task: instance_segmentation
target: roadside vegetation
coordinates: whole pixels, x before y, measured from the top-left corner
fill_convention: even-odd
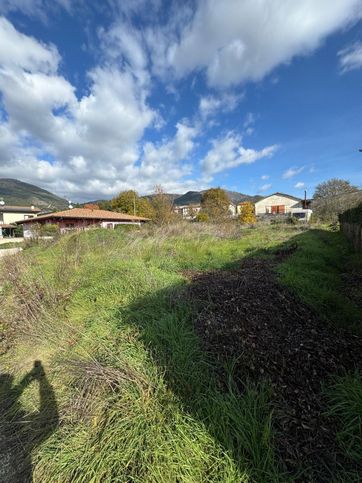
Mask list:
[[[243,259],[274,259],[276,253],[285,253],[274,266],[279,281],[323,318],[327,327],[339,326],[353,334],[361,334],[361,310],[343,282],[361,262],[358,255],[352,255],[341,234],[320,229],[310,230],[298,225],[263,225],[253,228],[230,222],[216,225],[205,223],[185,223],[143,227],[140,231],[98,230],[64,236],[44,245],[36,245],[2,263],[0,288],[2,339],[0,365],[18,391],[4,392],[0,384],[1,423],[27,421],[35,413],[39,427],[39,439],[27,424],[8,426],[13,433],[8,458],[17,462],[15,471],[25,474],[29,469],[21,466],[31,462],[34,482],[198,482],[286,482],[301,478],[309,468],[285,465],[279,450],[273,391],[268,379],[245,377],[241,384],[235,378],[235,358],[225,363],[204,348],[194,324],[199,312],[188,293],[195,273],[235,270]],[[336,468],[336,481],[360,481],[362,445],[360,397],[362,385],[360,373],[356,370],[347,374],[329,375],[324,381],[325,413],[338,427],[336,443],[345,463]],[[53,392],[40,393],[40,402],[47,401],[53,415],[37,413],[42,370]],[[17,432],[21,429],[21,445]],[[4,443],[0,438],[0,454]]]

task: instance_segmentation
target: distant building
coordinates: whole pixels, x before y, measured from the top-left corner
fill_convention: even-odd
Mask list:
[[[255,215],[274,214],[285,214],[289,213],[291,208],[303,208],[302,203],[302,199],[286,194],[280,193],[278,192],[271,195],[265,197],[255,203]]]
[[[183,219],[187,219],[191,220],[195,218],[202,208],[200,204],[192,204],[188,205],[185,205],[175,206],[173,210],[176,214],[180,215]],[[228,209],[229,214],[233,217],[236,216],[237,210],[237,206],[231,203],[230,202]]]
[[[200,211],[201,209],[201,205],[199,204],[189,204],[191,205],[186,205],[174,206],[173,211],[178,215],[185,219],[194,219]]]
[[[7,236],[12,236],[13,232],[16,227],[16,222],[22,220],[30,219],[36,216],[41,210],[33,206],[22,206],[6,205],[3,200],[0,203],[0,238]]]
[[[309,205],[309,201],[286,194],[277,192],[273,194],[265,197],[255,203],[255,212],[256,216],[269,215],[287,215],[294,216],[301,219],[304,218],[308,220],[311,216],[312,210],[308,209]]]
[[[120,213],[96,209],[74,208],[58,212],[38,216],[32,219],[22,219],[16,223],[23,225],[24,238],[30,238],[34,236],[38,225],[54,224],[58,226],[61,233],[74,230],[80,231],[95,227],[99,227],[111,229],[118,225],[140,225],[151,220],[147,218]]]
[[[233,217],[235,217],[237,214],[237,205],[236,205],[232,203],[230,203],[228,208],[229,214]]]

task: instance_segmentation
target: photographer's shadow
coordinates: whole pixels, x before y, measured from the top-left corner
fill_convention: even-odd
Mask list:
[[[35,361],[33,367],[16,386],[13,386],[13,375],[0,373],[0,483],[27,483],[32,481],[32,466],[31,457],[34,449],[49,437],[54,431],[58,424],[58,411],[54,391],[46,376],[44,369],[40,361]],[[23,391],[32,383],[37,383],[39,387],[39,408],[32,413],[27,413],[22,409],[19,399]]]

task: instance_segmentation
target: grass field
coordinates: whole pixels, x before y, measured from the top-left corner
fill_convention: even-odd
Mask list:
[[[234,387],[231,366],[227,388],[221,387],[215,375],[213,360],[202,351],[192,323],[193,308],[184,291],[187,281],[185,270],[230,269],[244,257],[269,257],[273,250],[298,241],[298,250],[277,267],[280,280],[323,316],[327,324],[339,325],[361,334],[361,311],[344,295],[342,272],[361,267],[360,257],[351,254],[341,235],[323,230],[307,230],[291,226],[268,226],[242,229],[232,225],[221,227],[194,224],[171,226],[167,228],[146,228],[138,232],[96,230],[62,237],[57,241],[29,248],[2,266],[0,286],[1,313],[0,322],[3,331],[1,369],[9,375],[1,376],[0,401],[3,409],[1,422],[12,423],[13,444],[7,459],[17,461],[16,470],[28,475],[31,470],[35,482],[240,482],[293,482],[293,475],[287,475],[274,447],[273,415],[268,384],[246,384],[242,394]],[[358,464],[362,451],[361,376],[355,373],[326,382],[326,397],[329,402],[328,410],[340,427],[338,435],[341,450]],[[347,481],[358,481],[360,475],[355,471]],[[8,482],[13,471],[9,462]],[[342,467],[338,478],[344,479]]]

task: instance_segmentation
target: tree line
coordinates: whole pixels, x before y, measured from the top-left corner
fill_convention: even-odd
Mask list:
[[[174,211],[173,199],[166,193],[161,186],[156,186],[154,193],[147,197],[141,196],[134,190],[123,191],[111,200],[102,202],[98,205],[92,205],[93,208],[98,207],[105,209],[148,218],[161,225],[170,223],[177,220],[178,216]],[[312,202],[313,215],[317,220],[328,222],[336,221],[339,214],[362,201],[362,193],[357,186],[352,185],[348,180],[333,178],[316,186]],[[204,222],[221,222],[230,218],[230,206],[231,202],[226,192],[221,187],[209,189],[203,192],[201,200],[201,210],[193,213],[190,206],[190,214],[195,221]],[[256,221],[253,203],[249,202],[239,204],[238,220],[243,223],[252,224]]]

